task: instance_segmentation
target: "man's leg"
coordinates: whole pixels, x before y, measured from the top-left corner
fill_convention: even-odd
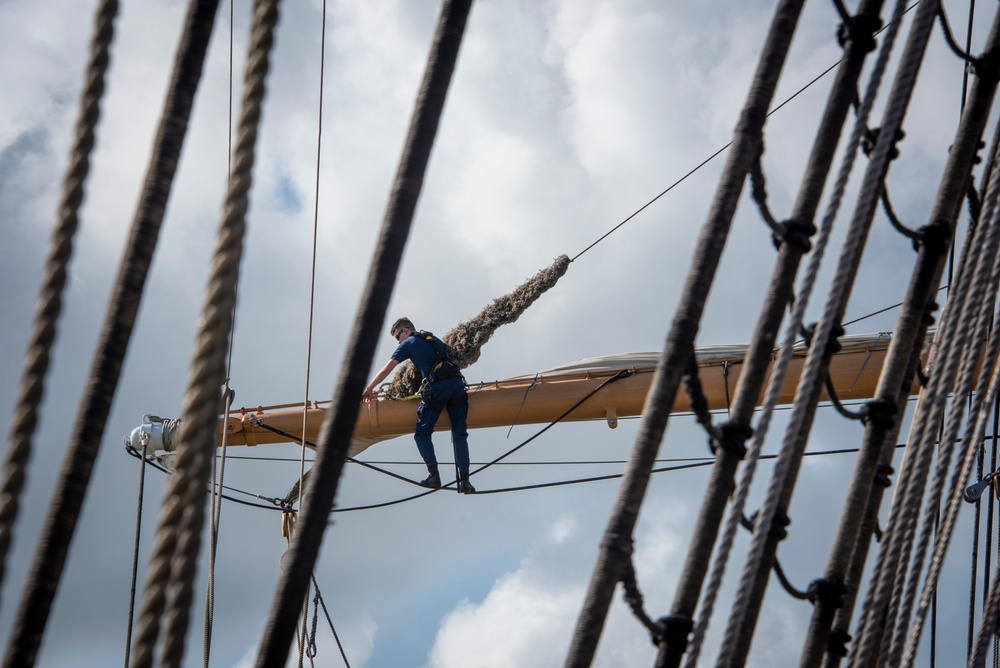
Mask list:
[[[422,400],[417,410],[418,417],[414,437],[418,450],[428,469],[429,477],[419,483],[425,487],[436,488],[442,486],[432,439],[433,430],[441,411],[442,406],[432,400],[430,402]]]
[[[468,410],[468,399],[464,384],[457,378],[447,405],[449,415],[456,465],[458,469],[458,492],[468,494],[476,491],[469,481],[469,475],[470,459],[468,445],[467,416]]]

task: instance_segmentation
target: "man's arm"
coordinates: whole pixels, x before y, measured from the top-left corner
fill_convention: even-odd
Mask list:
[[[373,389],[389,375],[399,363],[394,359],[390,358],[388,362],[379,370],[365,389],[362,396],[363,402],[371,402],[374,398],[373,393]]]

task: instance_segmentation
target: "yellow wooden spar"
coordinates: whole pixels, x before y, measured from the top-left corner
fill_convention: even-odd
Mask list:
[[[611,428],[616,427],[618,418],[641,415],[659,356],[655,353],[633,353],[583,360],[539,373],[490,382],[469,383],[469,429],[553,422],[582,399],[587,399],[565,416],[564,421],[605,420]],[[830,377],[838,397],[843,401],[873,397],[891,336],[886,333],[840,337],[841,350],[831,357]],[[219,435],[227,431],[229,445],[255,445],[302,440],[303,434],[303,403],[236,409],[220,420]],[[381,441],[414,432],[418,399],[394,400],[378,394],[376,402],[362,403],[350,450],[351,457]],[[747,346],[713,346],[696,349],[700,380],[710,409],[725,409],[738,383]],[[797,347],[777,401],[791,404],[807,353],[805,346]],[[330,401],[306,404],[305,441],[315,444]],[[686,392],[679,392],[672,412],[691,411]],[[438,429],[447,430],[447,414],[442,413]],[[625,369],[633,372],[608,383]]]

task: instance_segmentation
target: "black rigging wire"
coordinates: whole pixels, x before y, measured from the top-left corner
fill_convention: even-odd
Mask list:
[[[595,241],[571,258],[571,263],[601,242],[651,205],[699,170],[731,146],[732,142],[728,142],[711,155],[643,205]],[[834,63],[821,73],[804,85],[767,113],[765,117],[767,119],[841,64],[842,59]],[[908,13],[917,6],[918,2],[913,2],[902,14]],[[888,26],[885,26],[874,34],[879,35]],[[840,0],[834,0],[837,4]]]

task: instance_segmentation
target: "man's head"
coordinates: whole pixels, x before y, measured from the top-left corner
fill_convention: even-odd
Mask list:
[[[416,331],[412,322],[407,317],[402,317],[394,322],[390,330],[390,334],[398,341],[400,341],[411,333]]]

